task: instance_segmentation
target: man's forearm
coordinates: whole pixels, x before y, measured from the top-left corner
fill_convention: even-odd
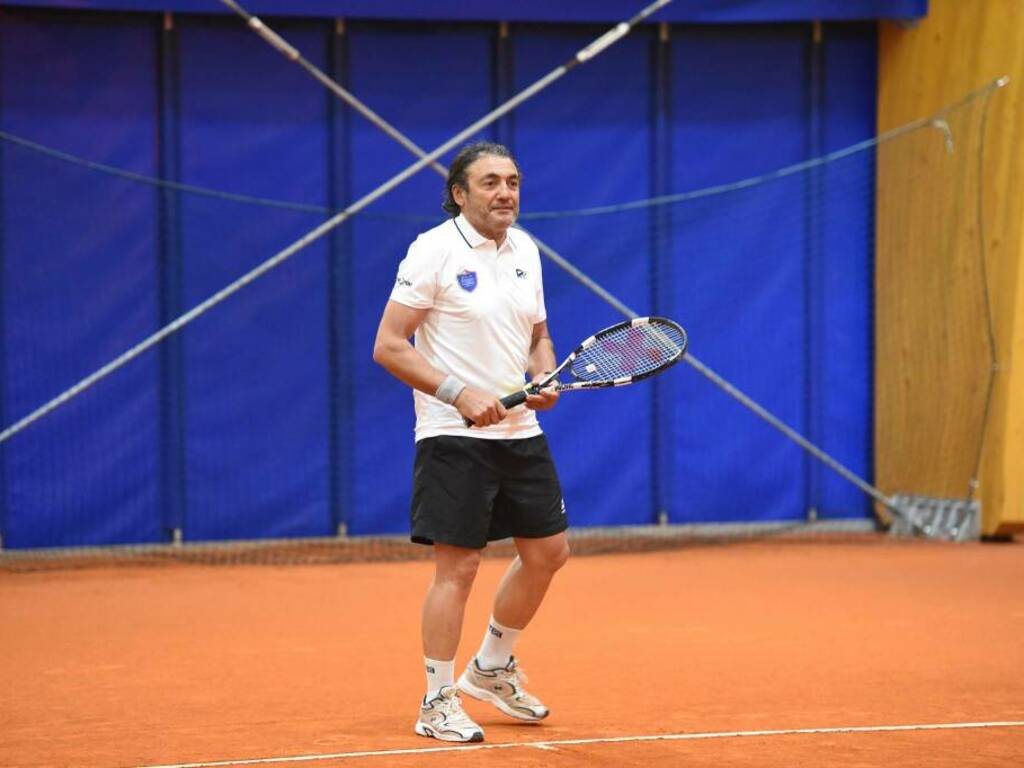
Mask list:
[[[505,411],[495,396],[478,391],[436,369],[404,338],[393,338],[377,342],[374,349],[373,359],[394,376],[408,385],[453,406],[466,418],[479,427],[498,423],[505,415]]]
[[[542,373],[548,372],[554,370],[557,365],[554,347],[552,339],[547,336],[542,336],[534,340],[529,357],[527,372],[531,379]]]
[[[374,360],[399,380],[420,391],[433,396],[447,375],[436,369],[406,339],[397,339],[375,345]]]

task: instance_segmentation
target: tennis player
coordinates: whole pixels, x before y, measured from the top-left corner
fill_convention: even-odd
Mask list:
[[[427,688],[415,726],[416,733],[448,741],[482,742],[484,730],[464,712],[459,692],[494,704],[502,713],[526,721],[538,721],[548,716],[549,709],[523,688],[526,679],[513,654],[515,643],[538,609],[554,574],[568,560],[567,522],[559,479],[534,411],[551,409],[559,400],[556,391],[530,395],[523,408],[505,410],[498,398],[525,386],[524,374],[533,382],[557,367],[553,344],[548,332],[539,253],[531,238],[511,227],[518,215],[521,177],[518,165],[505,146],[480,141],[462,148],[449,168],[443,207],[452,217],[414,240],[401,264],[377,333],[373,360],[414,389],[416,449],[410,535],[414,542],[433,546],[435,572],[422,610],[422,638]],[[513,536],[518,553],[500,583],[481,646],[455,684],[454,667],[466,603],[487,542]]]

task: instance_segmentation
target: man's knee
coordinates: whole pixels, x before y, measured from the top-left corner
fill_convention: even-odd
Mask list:
[[[548,539],[535,540],[526,545],[519,548],[519,557],[525,567],[554,573],[565,565],[570,555],[570,549],[567,537],[563,534]]]
[[[458,550],[450,547],[437,553],[436,564],[436,581],[446,583],[461,590],[467,591],[471,588],[476,576],[481,559],[481,552],[476,550]]]
[[[567,562],[570,556],[570,548],[567,537],[563,537],[561,544],[552,555],[551,562],[552,571],[556,571],[563,567]]]

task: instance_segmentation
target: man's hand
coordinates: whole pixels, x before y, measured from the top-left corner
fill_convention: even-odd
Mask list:
[[[527,400],[525,402],[526,407],[536,411],[544,411],[549,410],[554,407],[558,400],[560,393],[554,389],[542,389],[539,393],[528,395]],[[550,375],[550,371],[543,372],[535,376],[532,381],[534,383],[541,381]]]
[[[498,398],[467,386],[458,396],[453,404],[462,416],[472,422],[474,427],[484,427],[499,423],[508,413]]]

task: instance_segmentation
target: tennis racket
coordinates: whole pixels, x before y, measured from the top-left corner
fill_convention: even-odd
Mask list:
[[[584,341],[548,376],[504,397],[500,401],[507,410],[525,402],[528,396],[544,389],[566,391],[624,386],[660,373],[679,362],[685,353],[688,345],[688,338],[684,329],[671,320],[659,317],[642,317],[622,322],[604,329]],[[563,372],[569,374],[572,380],[560,381]],[[472,426],[472,421],[466,420],[466,426]]]

